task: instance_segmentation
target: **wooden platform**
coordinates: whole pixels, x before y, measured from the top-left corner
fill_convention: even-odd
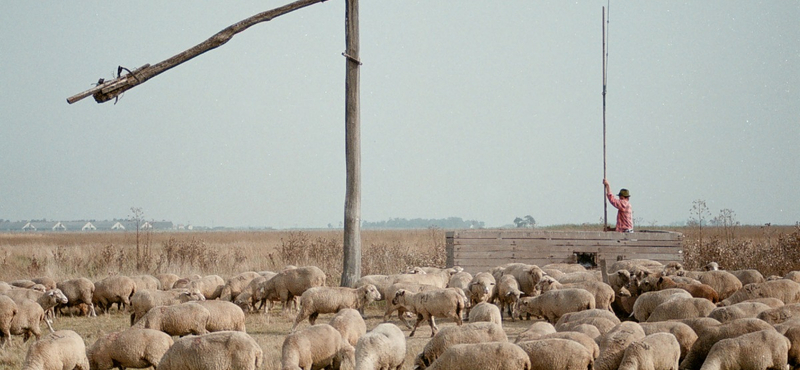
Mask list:
[[[485,271],[499,265],[515,262],[533,264],[541,266],[551,263],[576,263],[580,257],[582,262],[589,260],[596,264],[605,259],[609,264],[621,259],[650,259],[666,263],[672,261],[683,262],[683,255],[681,245],[683,238],[681,233],[665,231],[640,231],[632,233],[581,231],[549,231],[502,229],[483,229],[479,230],[459,230],[446,233],[447,267],[460,266],[470,273]]]

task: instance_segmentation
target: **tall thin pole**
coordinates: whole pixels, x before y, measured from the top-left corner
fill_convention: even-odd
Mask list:
[[[341,286],[352,287],[361,276],[361,239],[360,234],[361,204],[360,137],[360,82],[359,37],[358,0],[346,0],[346,19],[345,26],[346,50],[344,54],[346,61],[346,73],[345,90],[346,96],[345,111],[346,189],[345,209],[344,216],[343,269],[341,279]]]
[[[603,175],[604,179],[607,178],[607,168],[606,145],[606,104],[607,80],[606,65],[607,61],[606,48],[605,14],[605,6],[602,9],[602,50],[603,86],[602,92],[603,104]],[[608,202],[604,186],[603,190],[604,208],[604,229],[605,231],[608,227],[607,206]]]

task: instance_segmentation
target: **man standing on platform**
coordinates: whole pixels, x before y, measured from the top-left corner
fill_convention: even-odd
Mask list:
[[[612,206],[618,209],[617,219],[615,228],[608,228],[608,231],[629,232],[633,232],[633,227],[632,208],[629,201],[630,197],[630,192],[626,189],[621,189],[617,199],[611,192],[609,183],[606,178],[602,180],[605,187],[605,191],[608,199]]]

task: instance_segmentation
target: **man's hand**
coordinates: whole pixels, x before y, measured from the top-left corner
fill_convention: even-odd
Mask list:
[[[603,185],[607,187],[609,187],[610,186],[608,181],[606,180],[608,179],[603,179]]]

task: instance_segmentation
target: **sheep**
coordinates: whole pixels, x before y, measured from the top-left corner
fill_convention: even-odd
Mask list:
[[[387,297],[393,297],[398,290],[403,289],[410,292],[417,292],[441,290],[440,288],[430,285],[411,283],[397,283],[391,285],[386,291]],[[398,311],[398,317],[404,324],[407,328],[411,329],[412,327],[405,318],[406,309],[404,306],[397,304],[393,304],[391,298],[386,302],[386,307],[383,319],[384,322],[388,322],[391,315],[394,311]]]
[[[788,304],[781,307],[768,309],[761,312],[756,317],[772,325],[782,323],[789,320],[793,318],[800,318],[800,304],[795,303],[793,304]]]
[[[537,289],[543,292],[567,288],[577,288],[586,290],[591,293],[595,298],[595,308],[607,310],[613,313],[612,304],[615,299],[615,293],[611,286],[605,283],[597,281],[586,281],[574,283],[562,283],[549,277],[543,277],[537,285]]]
[[[675,297],[658,305],[648,317],[647,322],[653,322],[684,319],[695,317],[705,317],[717,307],[709,300],[702,298],[691,298]]]
[[[518,370],[531,368],[530,357],[524,350],[517,345],[505,342],[490,342],[488,343],[458,344],[450,347],[435,361],[427,368],[431,370],[450,370],[471,369],[494,370]]]
[[[523,293],[519,288],[519,284],[514,276],[510,275],[503,275],[497,282],[496,288],[497,294],[496,301],[499,305],[502,317],[503,311],[507,311],[508,316],[514,321],[512,309]]]
[[[136,290],[145,290],[143,289],[152,290],[161,290],[160,280],[151,275],[136,275],[129,277],[136,283]]]
[[[57,370],[68,369],[89,370],[90,368],[83,339],[76,332],[69,330],[59,330],[48,335],[32,344],[28,349],[22,368],[24,370]]]
[[[501,312],[497,306],[493,304],[486,302],[482,302],[472,307],[467,315],[469,322],[478,322],[483,321],[492,322],[502,326],[502,316]]]
[[[35,284],[39,284],[43,285],[46,289],[44,290],[49,290],[56,289],[57,287],[57,283],[53,278],[45,276],[41,277],[39,277],[31,279]]]
[[[673,321],[663,321],[665,322],[645,323],[640,323],[640,325],[644,331],[645,335],[649,335],[657,333],[668,333],[673,335],[679,344],[680,352],[679,360],[683,360],[698,337],[694,330],[689,326],[681,322]]]
[[[107,277],[99,282],[95,283],[95,291],[92,298],[92,301],[96,308],[107,313],[113,304],[116,304],[119,311],[130,305],[130,299],[137,289],[137,285],[135,281],[129,277],[121,275],[116,275]]]
[[[703,298],[707,299],[713,303],[717,303],[719,300],[719,294],[709,285],[701,283],[697,284],[676,283],[671,277],[660,276],[662,277],[654,277],[652,276],[645,279],[639,283],[639,290],[644,292],[674,288],[684,289],[696,298]]]
[[[211,313],[203,306],[190,302],[180,304],[171,306],[157,306],[152,308],[131,327],[138,328],[142,328],[159,330],[173,336],[184,336],[190,334],[200,335],[208,332],[207,328]]]
[[[689,293],[682,289],[677,289],[673,288],[643,293],[637,298],[633,306],[633,316],[637,321],[642,322],[646,321],[655,308],[662,303],[673,298],[678,297],[693,298]]]
[[[172,289],[176,281],[181,278],[177,275],[172,273],[163,273],[155,275],[155,279],[159,280],[159,285],[161,290],[168,290]]]
[[[708,317],[698,317],[686,319],[678,320],[675,321],[688,325],[698,336],[702,333],[709,328],[717,327],[722,325],[722,323],[715,319]]]
[[[567,284],[588,282],[592,281],[597,282],[601,282],[602,278],[599,273],[599,271],[595,272],[587,271],[580,272],[576,272],[568,273],[558,278],[557,281],[563,284]]]
[[[565,339],[574,341],[580,344],[586,348],[592,356],[592,360],[596,360],[600,352],[599,347],[596,341],[591,337],[583,333],[569,331],[567,332],[561,332],[551,333],[543,336],[539,339]]]
[[[611,286],[615,293],[615,299],[612,305],[613,311],[621,316],[626,316],[633,312],[633,306],[635,302],[638,291],[635,285],[635,279],[633,278],[628,270],[617,270],[608,274],[608,284]]]
[[[496,284],[496,279],[489,272],[480,272],[474,275],[473,280],[469,283],[468,288],[467,297],[470,299],[466,310],[468,315],[472,306],[482,302],[489,302],[492,296],[493,296]]]
[[[374,285],[369,284],[356,289],[344,287],[314,287],[307,290],[302,294],[300,301],[300,308],[291,330],[294,331],[299,323],[307,318],[312,326],[320,313],[334,313],[344,308],[348,308],[359,309],[378,298],[380,294]]]
[[[723,369],[727,370],[740,369],[781,369],[788,368],[788,352],[791,346],[789,339],[774,330],[770,329],[743,334],[737,337],[720,340],[712,346],[700,370],[712,370]]]
[[[53,331],[52,324],[52,320],[48,317],[48,313],[52,313],[54,307],[60,304],[66,304],[68,300],[61,290],[56,288],[46,292],[42,292],[25,289],[18,289],[10,291],[6,293],[9,297],[18,302],[23,299],[29,299],[38,303],[42,308],[46,314],[45,317],[45,322],[52,333]]]
[[[414,369],[425,369],[439,357],[443,354],[446,349],[453,345],[462,344],[488,342],[504,342],[508,341],[506,334],[500,326],[494,323],[488,322],[477,322],[461,325],[463,326],[451,326],[443,328],[434,335],[430,341],[426,344],[421,352],[415,357],[414,364]]]
[[[392,283],[412,283],[432,285],[441,288],[446,288],[452,275],[458,272],[455,268],[450,268],[435,272],[419,274],[420,273],[392,275],[394,276]]]
[[[9,284],[14,287],[26,289],[30,289],[33,286],[37,284],[31,280],[27,279],[19,279],[17,280],[11,281]]]
[[[219,299],[232,302],[238,294],[240,294],[248,285],[253,279],[262,276],[254,271],[247,271],[230,278],[226,281],[223,287]]]
[[[95,289],[94,283],[87,279],[82,277],[64,281],[57,283],[57,288],[61,290],[68,299],[67,307],[77,306],[81,304],[86,304],[89,308],[89,316],[95,317],[97,316],[92,299]]]
[[[800,303],[800,283],[785,279],[769,281],[762,283],[757,283],[749,284],[722,301],[720,305],[725,306],[741,302],[748,299],[757,298],[765,298],[767,297],[778,298],[786,304],[796,303]]]
[[[600,370],[610,370],[619,368],[626,349],[630,344],[638,340],[645,338],[645,333],[638,323],[626,321],[621,323],[597,339],[600,350],[600,354],[595,363],[595,369]]]
[[[336,329],[327,324],[320,324],[311,326],[289,334],[284,339],[281,352],[281,370],[287,370],[321,368],[338,368],[349,352],[354,353],[355,349],[346,341]]]
[[[661,275],[664,276],[678,276],[683,275],[685,271],[683,266],[680,262],[672,261],[662,266]]]
[[[231,302],[219,300],[200,300],[186,303],[197,304],[207,309],[210,315],[206,327],[207,332],[228,331],[239,331],[246,332],[245,321],[245,315],[242,309],[238,306]]]
[[[197,336],[190,336],[178,340],[169,348],[161,359],[158,368],[160,370],[225,370],[229,369],[250,370],[261,369],[263,362],[263,351],[253,338],[246,333],[235,331],[223,331]]]
[[[10,338],[11,333],[10,330],[12,321],[17,313],[18,309],[17,304],[9,297],[0,294],[0,348],[5,348],[6,343]]]
[[[189,285],[189,290],[198,290],[207,300],[211,300],[219,298],[222,292],[225,282],[219,275],[208,275],[193,281]]]
[[[606,310],[596,308],[594,309],[586,310],[575,312],[568,313],[564,315],[557,321],[556,325],[564,324],[569,322],[581,320],[581,319],[599,317],[607,319],[611,321],[616,325],[620,323],[620,320],[612,313]]]
[[[606,333],[619,324],[619,320],[611,320],[605,317],[594,316],[592,317],[588,317],[577,319],[563,323],[557,323],[555,327],[558,332],[577,331],[582,328],[582,329],[586,329],[582,326],[588,325],[593,327],[597,330],[598,336]],[[594,335],[594,331],[590,334]]]
[[[22,335],[24,343],[32,336],[39,340],[41,333],[40,323],[45,320],[45,313],[41,306],[36,302],[26,298],[14,302],[17,304],[17,311],[10,322],[9,331],[11,335]]]
[[[623,270],[632,271],[639,269],[645,269],[649,271],[659,271],[663,270],[663,264],[657,261],[646,259],[632,259],[628,260],[623,260],[617,261],[612,264],[606,269],[610,272],[615,272],[619,270]]]
[[[12,290],[12,286],[9,284],[3,281],[0,281],[0,294],[2,294],[8,291]]]
[[[405,361],[406,347],[406,341],[403,333],[396,325],[389,323],[382,323],[377,326],[371,331],[363,335],[358,341],[355,347],[355,359],[354,370],[400,370]]]
[[[777,298],[767,297],[765,298],[756,298],[748,299],[739,303],[748,302],[756,302],[765,304],[771,308],[775,308],[780,307],[784,305],[784,302]]]
[[[758,270],[752,269],[747,269],[743,270],[728,271],[732,274],[738,278],[742,284],[742,286],[752,283],[762,283],[766,281],[764,277]]]
[[[542,338],[547,335],[556,333],[557,332],[554,326],[548,322],[544,321],[537,321],[532,324],[528,329],[519,334],[515,340],[515,343],[526,341],[537,340]]]
[[[239,294],[234,297],[233,302],[238,305],[246,312],[256,309],[256,302],[260,303],[259,309],[265,308],[266,298],[259,295],[259,289],[262,284],[270,278],[259,274],[258,276],[253,279],[243,288]]]
[[[461,289],[468,297],[469,284],[474,280],[474,276],[468,272],[462,271],[451,276],[449,281],[446,287],[452,288],[456,288]]]
[[[514,315],[520,317],[521,314],[528,314],[546,319],[549,323],[556,323],[561,316],[567,313],[591,309],[595,309],[595,297],[590,293],[583,289],[568,288],[546,292],[534,297],[529,297],[521,298],[516,305],[514,311]]]
[[[676,338],[672,334],[666,333],[655,333],[632,343],[625,349],[623,357],[620,363],[619,370],[677,370],[679,363],[679,359],[681,352],[679,344]]]
[[[376,301],[381,301],[387,299],[387,291],[392,284],[396,276],[394,275],[366,275],[357,280],[353,287],[357,288],[369,284],[375,285],[381,295]]]
[[[698,338],[684,359],[680,364],[679,370],[695,370],[701,367],[713,345],[723,339],[732,338],[749,333],[764,330],[774,330],[769,324],[761,320],[754,318],[739,319],[717,326],[706,327],[701,330],[695,329],[695,331],[698,335]]]
[[[180,278],[173,283],[172,289],[188,289],[193,281],[201,280],[202,276],[196,274]]]
[[[778,330],[791,342],[790,348],[788,352],[788,358],[790,365],[796,368],[800,363],[800,322],[798,324],[788,328],[784,331]]]
[[[794,281],[800,283],[800,271],[791,271],[789,272],[782,277],[785,279],[786,279]]]
[[[322,270],[315,266],[308,266],[284,270],[265,282],[259,289],[261,295],[265,297],[277,297],[281,302],[283,306],[283,311],[286,312],[287,303],[296,296],[300,296],[308,289],[314,287],[324,286],[326,278],[325,274]]]
[[[173,344],[173,339],[167,334],[157,330],[149,329],[130,328],[123,331],[110,333],[99,338],[87,349],[87,356],[92,370],[107,370],[117,367],[123,368],[130,367],[135,368],[158,367],[160,360],[164,354]]]
[[[592,369],[594,363],[594,359],[591,352],[579,343],[572,340],[556,338],[551,338],[518,343],[516,344],[528,354],[531,364],[531,369],[550,369],[581,370]]]
[[[360,337],[366,333],[366,324],[360,313],[357,310],[349,308],[346,308],[339,310],[329,322],[328,324],[335,328],[342,335],[343,339],[355,347]]]
[[[579,272],[583,272],[587,271],[585,267],[579,264],[575,263],[553,263],[542,266],[542,270],[551,269],[558,270],[565,273]]]
[[[596,326],[588,324],[580,324],[568,330],[563,332],[573,332],[585,334],[594,340],[597,340],[602,334]]]
[[[562,271],[557,269],[547,268],[541,268],[544,273],[544,275],[549,276],[555,279],[558,279],[566,275],[566,273]]]
[[[534,295],[536,285],[543,276],[545,276],[544,272],[537,266],[520,263],[512,263],[507,265],[503,266],[501,270],[495,270],[494,276],[496,280],[504,274],[512,275],[516,278],[519,284],[519,289],[527,295]]]
[[[465,305],[465,297],[454,289],[446,289],[416,293],[401,289],[396,292],[391,304],[397,305],[401,305],[408,310],[413,312],[418,316],[409,337],[413,336],[420,323],[424,320],[428,321],[432,331],[432,338],[438,330],[438,328],[435,323],[435,316],[444,317],[451,317],[455,319],[457,325],[462,325],[462,315]]]
[[[168,291],[150,290],[144,290],[138,291],[131,296],[130,303],[131,310],[130,321],[131,325],[137,322],[152,308],[158,306],[164,306],[173,305],[190,301],[205,300],[205,297],[197,291],[193,291],[177,289]]]
[[[720,301],[724,300],[742,288],[741,281],[732,274],[723,270],[712,270],[701,273],[698,279],[701,283],[709,285],[717,292]]]

